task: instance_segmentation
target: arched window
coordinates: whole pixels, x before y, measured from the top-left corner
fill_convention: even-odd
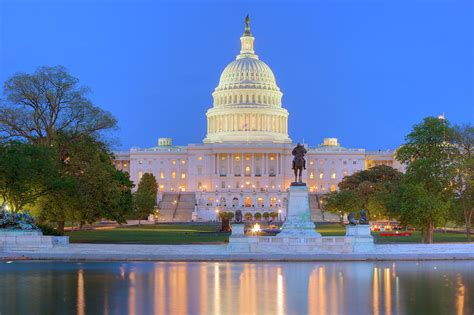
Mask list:
[[[223,197],[221,197],[219,201],[219,206],[225,206],[226,204],[226,199]]]
[[[238,207],[238,205],[239,201],[237,197],[234,197],[232,201],[232,206],[234,207]]]

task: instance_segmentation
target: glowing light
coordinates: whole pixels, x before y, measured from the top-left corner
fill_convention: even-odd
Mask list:
[[[261,232],[261,228],[259,224],[257,223],[255,223],[255,224],[252,229],[251,228],[252,233],[256,233]]]

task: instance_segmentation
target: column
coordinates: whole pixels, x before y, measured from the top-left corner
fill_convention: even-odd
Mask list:
[[[251,159],[251,170],[250,174],[252,178],[253,177],[255,173],[254,168],[254,158],[255,154],[253,153],[252,152]]]
[[[240,174],[242,177],[245,176],[244,161],[244,155],[242,152],[241,157],[241,174]]]
[[[228,152],[227,157],[227,175],[231,175],[232,171],[231,173],[231,167],[230,156],[231,156]]]

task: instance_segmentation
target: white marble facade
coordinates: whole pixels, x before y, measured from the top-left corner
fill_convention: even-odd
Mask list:
[[[115,152],[117,168],[129,172],[131,178],[136,184],[144,173],[153,173],[157,179],[159,188],[159,199],[165,194],[182,191],[195,193],[199,220],[211,220],[216,218],[216,210],[234,211],[240,208],[243,213],[268,212],[278,212],[284,218],[286,207],[287,189],[293,180],[291,149],[295,146],[288,135],[288,113],[282,103],[282,93],[277,85],[273,72],[254,52],[254,38],[250,31],[248,26],[241,38],[242,47],[239,55],[223,71],[220,81],[213,94],[213,105],[206,113],[208,129],[202,144],[192,144],[181,146],[174,146],[171,138],[160,138],[157,146],[142,149],[134,148],[124,152]],[[340,146],[336,138],[326,138],[322,144],[314,146],[305,144],[308,150],[307,159],[307,169],[303,176],[311,194],[323,194],[337,189],[337,185],[343,177],[376,165],[385,164],[399,169],[403,167],[395,161],[393,151],[381,151],[371,152],[364,149],[350,149]]]

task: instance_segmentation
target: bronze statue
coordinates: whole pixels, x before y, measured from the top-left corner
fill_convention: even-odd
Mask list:
[[[361,211],[360,209],[359,216],[359,224],[363,225],[367,225],[369,224],[369,220],[368,220],[366,211],[363,208]]]
[[[347,217],[349,224],[350,225],[356,225],[357,223],[357,221],[356,221],[354,212],[350,212]]]
[[[292,154],[294,157],[292,164],[292,169],[294,170],[295,178],[295,183],[300,184],[302,184],[302,170],[307,168],[306,167],[306,162],[304,157],[307,152],[307,151],[304,147],[304,146],[299,143],[298,143],[296,147],[292,150]]]
[[[235,213],[235,215],[234,219],[235,223],[242,223],[242,214],[241,210],[237,210]]]
[[[245,30],[244,35],[249,36],[251,36],[250,29],[250,19],[248,14],[245,19]]]

